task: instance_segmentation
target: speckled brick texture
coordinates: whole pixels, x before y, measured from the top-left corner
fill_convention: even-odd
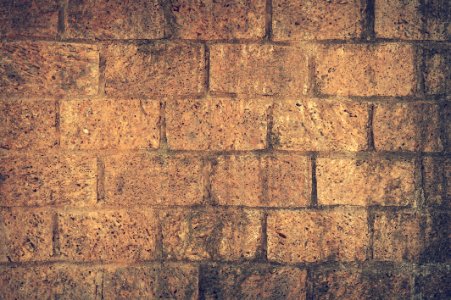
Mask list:
[[[46,0],[0,0],[0,299],[209,299],[291,299],[449,299],[451,295],[450,233],[451,165],[451,50],[450,28],[451,4],[444,0]]]

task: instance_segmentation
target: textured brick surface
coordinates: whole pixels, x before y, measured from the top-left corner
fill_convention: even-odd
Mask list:
[[[367,220],[367,213],[363,210],[337,210],[328,211],[278,211],[269,213],[267,222],[268,230],[268,259],[273,261],[294,263],[299,262],[344,261],[363,261],[366,257],[366,253],[369,243],[369,238]]]
[[[318,203],[322,205],[347,204],[354,205],[405,205],[412,204],[416,197],[417,172],[415,168],[415,164],[413,160],[405,159],[383,159],[371,158],[365,159],[335,158],[317,158],[317,177]]]
[[[143,149],[158,148],[160,136],[159,122],[160,114],[160,105],[159,101],[130,100],[85,100],[81,101],[63,101],[60,106],[61,115],[60,120],[61,141],[62,147],[72,149]]]
[[[23,95],[27,96],[32,95],[40,96],[49,95],[63,95],[67,96],[80,95],[92,95],[96,94],[98,89],[99,63],[99,56],[97,47],[93,45],[72,44],[64,43],[42,42],[4,42],[0,44],[0,92],[4,95]]]
[[[388,43],[389,44],[367,45],[361,44],[329,45],[319,47],[316,57],[316,68],[315,77],[318,91],[323,94],[332,95],[379,96],[406,96],[412,94],[416,86],[414,59],[414,51],[411,45]]]
[[[422,297],[424,299],[446,299],[451,293],[451,279],[450,277],[451,269],[449,266],[445,266],[441,267],[436,265],[432,265],[427,267],[422,268],[420,273],[416,276],[415,281],[415,292],[418,297]]]
[[[428,94],[444,94],[449,92],[451,84],[451,69],[450,65],[451,57],[451,49],[448,45],[448,47],[438,48],[428,47],[423,49],[424,69],[425,92]]]
[[[448,206],[451,204],[447,200],[447,193],[446,188],[450,186],[448,183],[451,178],[451,159],[432,157],[425,157],[423,160],[423,179],[424,183],[425,203],[428,206]]]
[[[203,92],[205,88],[204,53],[204,47],[198,44],[170,43],[161,43],[147,44],[111,44],[105,47],[105,91],[108,96],[138,96],[161,95],[175,95],[198,94]]]
[[[241,100],[225,99],[221,99],[182,100],[169,102],[167,106],[167,134],[168,144],[171,149],[182,150],[245,150],[262,149],[267,146],[267,116],[271,102],[265,99],[253,100],[249,100],[245,99]]]
[[[167,299],[198,299],[198,282],[199,274],[198,267],[193,265],[174,263],[167,263],[163,264],[159,273],[159,289],[158,294],[160,298]]]
[[[319,99],[307,99],[303,100],[295,100],[279,102],[275,102],[274,115],[273,140],[276,148],[291,150],[310,151],[344,150],[353,151],[365,150],[367,146],[367,136],[368,108],[366,104],[362,104],[345,101],[340,102],[334,101],[326,101]]]
[[[210,46],[210,89],[214,92],[223,92],[245,94],[272,95],[289,95],[296,96],[305,93],[307,86],[308,67],[306,55],[302,50],[290,47],[269,45],[259,45],[255,44],[247,45],[225,44],[216,44]]]
[[[284,0],[277,0],[272,3],[273,10],[272,23],[273,36],[275,41],[300,40],[347,39],[359,37],[363,29],[363,8],[360,1],[306,1],[298,0],[294,1]]]

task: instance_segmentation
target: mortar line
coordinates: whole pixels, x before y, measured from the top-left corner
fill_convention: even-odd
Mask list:
[[[375,27],[375,0],[362,0],[365,8],[364,15],[365,19],[363,29],[362,36],[362,40],[365,40],[371,43],[375,42],[376,40]]]
[[[66,27],[65,29],[67,14],[68,0],[61,0],[57,2],[59,6],[58,12],[57,31],[57,40],[63,40],[65,35]]]
[[[319,208],[318,204],[317,187],[317,155],[318,154],[314,153],[311,156],[311,200],[310,207],[313,208]]]
[[[368,108],[368,113],[367,132],[367,137],[368,151],[376,151],[375,147],[374,134],[374,116],[375,106],[374,104],[370,104]]]
[[[97,159],[97,175],[96,194],[97,204],[100,204],[105,203],[105,164],[102,158],[98,156]]]
[[[266,0],[265,19],[265,35],[264,39],[268,41],[271,41],[273,36],[272,28],[273,8],[272,0]]]

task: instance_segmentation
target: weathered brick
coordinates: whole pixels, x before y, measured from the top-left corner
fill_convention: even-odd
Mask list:
[[[429,0],[425,1],[417,0],[406,1],[402,0],[377,0],[375,3],[375,28],[376,36],[382,38],[402,39],[413,40],[444,40],[449,39],[450,33],[449,16],[451,12],[450,7],[444,0]]]
[[[96,202],[96,183],[97,163],[95,157],[84,155],[28,154],[21,155],[16,154],[4,155],[0,157],[0,172],[1,176],[0,187],[0,206],[24,206],[67,205],[83,206],[90,205]]]
[[[424,231],[424,242],[420,257],[421,262],[428,263],[443,262],[449,262],[450,255],[449,251],[450,245],[450,238],[449,234],[451,229],[451,214],[446,211],[440,211],[428,210],[423,215],[423,221],[422,228]]]
[[[229,260],[250,259],[255,258],[258,253],[260,247],[262,235],[261,221],[262,215],[260,212],[252,210],[221,210],[217,209],[207,210],[185,210],[173,209],[160,212],[160,218],[162,226],[163,251],[166,258],[171,259],[190,259],[194,260],[209,259],[220,259]]]
[[[296,96],[304,94],[307,88],[308,70],[307,58],[305,54],[302,50],[292,47],[280,46],[264,44],[243,45],[233,44],[216,44],[210,46],[210,88],[212,92],[223,92],[245,94],[272,95],[287,95]]]
[[[182,43],[158,43],[148,44],[145,43],[141,44],[110,44],[105,47],[105,91],[108,96],[142,96],[147,97],[150,95],[174,95],[199,94],[204,92],[205,88],[205,51],[203,46],[198,44]]]
[[[445,102],[442,111],[444,115],[444,123],[443,127],[445,132],[444,133],[444,138],[446,142],[445,144],[446,144],[445,150],[449,152],[451,152],[451,102]]]
[[[53,253],[52,238],[52,214],[48,212],[37,210],[3,209],[0,213],[0,261],[12,261],[14,262],[47,260],[50,259]]]
[[[316,99],[305,99],[303,100],[295,100],[276,102],[274,106],[274,115],[273,140],[276,148],[290,150],[313,151],[322,151],[341,150],[356,151],[365,150],[367,146],[368,104],[353,103],[349,101],[327,101]]]
[[[428,94],[445,94],[450,91],[451,81],[451,47],[447,47],[439,48],[435,48],[427,47],[423,48],[424,72],[424,78],[425,92]]]
[[[340,158],[321,158],[317,158],[317,188],[318,204],[323,205],[348,204],[351,205],[397,205],[401,206],[405,205],[412,204],[416,198],[417,171],[413,160],[409,159],[394,159],[372,158],[362,159]]]
[[[263,99],[257,100],[240,100],[224,99],[183,100],[167,102],[166,120],[167,136],[168,144],[171,149],[184,150],[245,150],[262,149],[267,146],[267,117],[272,101]]]
[[[191,205],[200,204],[203,200],[206,183],[206,179],[203,174],[203,163],[198,157],[182,156],[163,157],[145,153],[136,154],[124,154],[109,156],[105,158],[105,186],[106,204],[119,205],[151,205],[155,204],[164,205]]]
[[[58,96],[87,95],[93,95],[97,93],[99,76],[99,56],[97,47],[93,45],[46,42],[2,42],[0,46],[0,92],[5,95],[43,96],[47,95]]]
[[[272,211],[268,213],[267,227],[268,243],[267,248],[269,260],[280,262],[288,262],[292,263],[303,262],[338,261],[362,261],[366,259],[366,254],[369,243],[369,237],[367,221],[367,213],[363,210],[351,210],[335,209],[328,211]]]
[[[20,36],[33,37],[55,38],[57,34],[59,3],[57,0],[42,0],[38,1],[26,0],[17,0],[13,1],[9,0],[0,0],[0,35],[12,38]]]
[[[221,39],[256,39],[263,38],[265,34],[265,14],[266,0],[260,0],[241,1],[235,0],[205,1],[201,2],[193,0],[177,0],[171,2],[171,12],[173,15],[175,24],[174,36],[185,39],[200,39],[204,40]]]
[[[201,273],[201,288],[203,299],[305,299],[306,295],[306,291],[307,271],[292,267],[279,267],[257,264],[240,266],[230,265],[219,265],[213,264],[204,266]]]
[[[329,45],[320,46],[316,55],[316,71],[315,78],[317,85],[318,93],[329,95],[333,95],[376,96],[404,96],[411,95],[414,91],[416,87],[415,69],[414,62],[414,50],[412,45],[388,43],[386,44],[371,45],[359,44]]]
[[[423,157],[423,175],[425,204],[428,206],[449,206],[446,195],[446,188],[450,184],[446,184],[451,178],[451,160],[449,159],[438,157]],[[451,194],[449,191],[448,194]]]
[[[109,39],[156,39],[163,38],[165,33],[165,23],[164,12],[159,0],[141,0],[129,2],[101,0],[100,1],[78,0],[68,0],[66,24],[66,36],[70,38]]]
[[[275,0],[272,5],[272,23],[273,39],[277,41],[304,40],[343,39],[359,38],[363,30],[363,8],[360,1],[356,0],[350,1],[305,1],[299,0],[295,1],[281,0]]]
[[[193,265],[174,263],[164,263],[159,273],[159,288],[158,295],[160,299],[198,299],[198,280],[199,274],[198,267]]]
[[[373,122],[374,142],[376,150],[397,151],[416,151],[437,152],[443,150],[443,146],[440,135],[440,123],[439,106],[435,104],[417,103],[399,103],[395,104],[378,104],[375,106]]]
[[[418,274],[415,279],[415,296],[419,299],[447,299],[451,293],[451,266],[447,265],[430,265],[422,268]]]
[[[19,150],[44,149],[52,148],[58,144],[57,129],[57,106],[55,101],[39,101],[18,100],[14,101],[0,101],[0,148],[5,149]]]
[[[128,261],[147,260],[155,258],[156,254],[156,238],[157,232],[156,219],[153,211],[147,210],[133,211],[129,211],[115,210],[117,211],[74,212],[66,211],[58,214],[58,222],[60,253],[61,257],[73,260],[89,261],[91,260],[114,261]]]
[[[159,120],[160,114],[160,101],[132,100],[83,100],[79,101],[62,101],[60,108],[61,114],[60,121],[61,141],[62,147],[70,149],[144,149],[158,148],[160,136]]]

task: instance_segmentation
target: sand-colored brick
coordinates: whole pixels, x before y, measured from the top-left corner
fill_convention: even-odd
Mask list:
[[[451,47],[441,47],[443,48],[425,47],[423,49],[424,71],[424,80],[425,90],[426,94],[445,94],[450,91],[451,81],[451,69],[450,65],[451,59]]]
[[[326,211],[272,211],[268,213],[267,226],[268,243],[267,245],[268,259],[272,261],[293,263],[308,262],[335,261],[365,261],[369,243],[369,237],[367,219],[367,212],[361,209],[357,210],[351,210],[335,209]]]
[[[63,101],[60,106],[60,117],[61,147],[69,149],[80,149],[84,150],[97,149],[147,149],[158,148],[160,137],[159,119],[160,121],[160,101],[129,100],[95,100]]]
[[[397,205],[402,206],[412,204],[416,198],[417,170],[415,163],[412,159],[400,159],[366,158],[359,159],[347,158],[323,158],[321,157],[317,159],[317,187],[318,203],[321,205],[334,205],[338,204],[359,205]]]
[[[301,100],[277,101],[274,105],[274,117],[273,138],[274,146],[279,149],[289,150],[312,151],[330,151],[337,150],[357,151],[366,150],[367,144],[368,105],[346,101],[333,101],[317,99],[305,99]]]
[[[193,300],[198,299],[198,292],[199,290],[198,285],[199,271],[197,266],[183,263],[163,263],[159,275],[159,287],[158,294],[160,298],[167,299],[181,299]]]
[[[449,206],[449,197],[446,196],[446,186],[449,190],[449,183],[451,179],[451,159],[449,159],[438,157],[424,157],[422,162],[423,170],[423,179],[424,185],[423,190],[424,188],[425,205],[430,206]]]

